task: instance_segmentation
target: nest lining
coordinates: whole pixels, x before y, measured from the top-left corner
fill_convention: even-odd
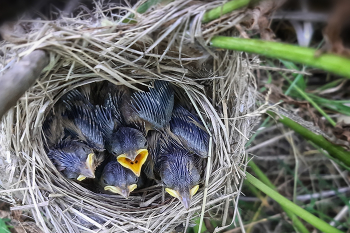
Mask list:
[[[38,225],[45,231],[62,232],[96,231],[157,232],[168,232],[180,224],[187,228],[192,219],[204,213],[202,209],[211,216],[223,214],[225,223],[230,200],[235,199],[239,193],[244,174],[246,159],[244,147],[262,109],[255,109],[256,102],[255,81],[250,71],[250,63],[239,52],[215,50],[206,46],[206,41],[216,34],[234,35],[233,25],[242,20],[245,15],[243,11],[234,12],[222,20],[201,26],[201,19],[204,12],[221,4],[222,1],[208,2],[177,0],[164,6],[155,8],[141,15],[128,8],[123,8],[97,2],[94,10],[90,12],[81,11],[75,18],[61,17],[55,21],[39,20],[18,22],[17,27],[21,29],[8,35],[0,47],[4,53],[2,66],[3,70],[11,66],[11,61],[28,54],[35,49],[43,49],[50,53],[50,62],[35,85],[25,94],[1,121],[0,141],[2,164],[2,186],[13,191],[9,193],[21,201],[22,209],[28,211]],[[135,88],[134,84],[146,85],[153,79],[167,80],[183,90],[183,95],[194,107],[211,134],[210,153],[204,184],[193,198],[191,209],[187,212],[178,201],[164,194],[164,190],[159,185],[142,190],[140,196],[134,196],[128,199],[113,195],[97,194],[84,188],[78,184],[65,179],[56,169],[46,155],[43,144],[41,127],[47,113],[61,96],[75,88],[89,83],[107,80],[117,85],[126,85],[131,88]],[[135,14],[136,24],[121,23],[131,12]]]

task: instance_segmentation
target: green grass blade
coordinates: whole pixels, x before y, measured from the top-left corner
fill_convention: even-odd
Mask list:
[[[6,225],[8,224],[6,223],[10,221],[10,219],[4,218],[1,219],[0,217],[0,232],[3,233],[11,233],[11,231],[9,229],[10,226]]]
[[[331,159],[338,164],[339,164],[343,167],[349,171],[350,171],[350,167],[346,165],[339,160],[331,156],[320,147],[314,143],[310,141],[310,144],[314,147],[321,153],[328,158]]]
[[[276,190],[276,188],[273,184],[268,178],[253,161],[252,159],[248,164],[248,165],[254,172],[261,181],[272,189]],[[293,224],[298,231],[299,232],[305,233],[309,233],[308,229],[304,226],[302,222],[297,218],[297,216],[288,209],[282,206],[282,208],[290,219],[292,220]]]
[[[309,96],[317,102],[321,102],[331,104],[346,104],[350,103],[350,100],[332,100],[321,97],[311,93],[308,93]]]
[[[254,163],[252,159],[248,164],[248,165],[254,172],[261,181],[268,186],[273,189],[275,189],[276,188],[266,175],[265,175],[255,163],[255,161]]]
[[[346,166],[350,166],[350,152],[346,151],[343,147],[336,145],[325,139],[322,135],[318,135],[305,128],[304,127],[285,116],[281,115],[280,114],[280,118],[277,120],[286,126],[290,128],[302,136],[306,139],[311,141],[323,149],[327,151],[331,156],[345,164]],[[276,114],[270,111],[267,112],[273,116],[276,116]]]
[[[258,40],[260,39],[246,39],[242,38],[219,36],[215,36],[211,41],[211,45],[215,47],[226,49],[242,51],[246,52],[259,54],[278,59],[283,59],[299,63],[305,64],[310,66],[315,67],[337,74],[350,78],[350,60],[343,57],[338,56],[334,54],[323,54],[318,57],[315,56],[316,49],[303,47],[287,44],[277,42]]]
[[[296,85],[293,85],[293,87],[299,94],[301,96],[311,104],[319,113],[325,117],[332,126],[336,126],[336,122],[327,114],[325,113],[323,109],[308,96],[307,93],[306,93]],[[293,83],[286,75],[282,74],[283,77],[291,84]]]
[[[322,86],[316,89],[319,91],[322,91],[327,89],[335,87],[341,83],[341,82],[345,80],[343,79],[337,79],[331,82],[329,82]]]
[[[196,224],[193,228],[194,232],[199,233],[203,233],[203,232],[207,231],[207,229],[204,223],[202,224],[201,231],[199,232],[200,221],[200,217],[196,218],[194,219],[196,220],[194,220]]]
[[[343,233],[340,230],[328,224],[297,205],[292,202],[281,195],[250,174],[246,172],[246,177],[248,181],[249,182],[257,188],[266,194],[273,199],[278,203],[284,208],[287,209],[297,216],[303,219],[310,224],[321,231],[321,232],[330,233]]]
[[[303,75],[299,74],[298,74],[294,80],[288,88],[285,93],[285,95],[289,95],[289,94],[297,84],[299,81],[299,80],[303,78]]]
[[[228,2],[223,5],[213,9],[205,13],[203,16],[202,22],[205,23],[206,23],[221,17],[223,15],[231,12],[235,10],[243,7],[248,5],[250,1],[251,0],[233,0]]]
[[[321,106],[337,112],[350,116],[350,107],[343,104],[346,103],[350,103],[350,101],[349,100],[339,101],[335,100],[331,100],[317,96],[313,94],[308,93],[308,96],[313,99],[313,101]]]
[[[332,126],[336,126],[336,122],[326,113],[323,110],[317,103],[313,101],[313,99],[309,97],[308,93],[305,92],[306,86],[305,80],[304,80],[302,75],[301,74],[297,75],[293,82],[284,74],[281,74],[291,85],[285,93],[287,95],[294,89],[296,90],[299,95],[310,103],[314,108],[320,112],[320,114],[324,116]],[[291,62],[281,60],[285,67],[290,69],[294,69],[298,70],[298,67],[297,67]],[[301,82],[299,81],[302,80]]]
[[[149,0],[139,6],[137,9],[137,12],[141,14],[145,13],[150,7],[157,4],[163,0]]]

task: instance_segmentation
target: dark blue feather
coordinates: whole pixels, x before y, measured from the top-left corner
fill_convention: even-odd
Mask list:
[[[100,106],[97,105],[95,108],[95,112],[96,120],[102,131],[104,135],[105,140],[110,137],[113,132],[117,127],[117,123],[112,116],[112,112],[111,109],[106,107]]]
[[[122,124],[122,115],[120,110],[121,104],[121,96],[120,92],[115,92],[117,93],[108,93],[106,98],[105,100],[104,107],[111,110],[111,115],[112,115],[114,119],[118,124]]]
[[[94,107],[90,102],[81,92],[76,89],[74,89],[69,92],[63,97],[63,102],[65,103],[66,107],[68,110],[72,110],[75,106],[80,105],[84,106],[86,108],[90,109],[90,110],[94,108]]]
[[[136,129],[128,127],[120,127],[118,130],[114,131],[110,138],[106,139],[106,149],[112,154],[117,156],[121,154],[127,154],[135,152],[140,149],[147,148],[147,141],[143,134],[143,133]]]
[[[156,161],[155,168],[157,169],[163,183],[168,187],[172,189],[179,190],[187,189],[188,190],[199,183],[201,179],[202,169],[202,164],[203,158],[192,154],[175,141],[171,140],[165,144],[161,143],[161,148],[160,153]]]
[[[171,113],[173,108],[174,102],[174,92],[172,88],[170,83],[164,81],[160,81],[156,80],[154,84],[154,88],[150,88],[149,92],[138,92],[133,94],[132,99],[132,107],[139,117],[148,122],[156,129],[161,129],[165,127],[169,122],[171,118]]]
[[[68,178],[72,178],[73,179],[78,177],[81,173],[81,169],[87,158],[87,155],[93,152],[88,146],[83,143],[69,140],[65,140],[60,142],[56,147],[49,150],[48,156],[53,163],[57,168],[60,171]]]
[[[68,119],[72,122],[67,121],[69,120],[64,121],[64,125],[70,132],[81,140],[85,141],[88,145],[95,149],[99,151],[104,151],[104,140],[103,135],[97,122],[93,109],[88,106],[84,104],[80,104],[78,105],[74,105],[70,106],[70,108],[67,112]]]
[[[196,115],[191,113],[180,105],[179,105],[174,108],[172,116],[170,123],[170,129],[175,135],[179,137],[180,141],[186,146],[188,150],[204,158],[208,157],[209,138],[209,134],[205,130],[203,125]]]

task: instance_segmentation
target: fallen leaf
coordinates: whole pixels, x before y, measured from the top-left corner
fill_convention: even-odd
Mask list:
[[[334,8],[329,18],[328,23],[323,33],[326,41],[326,46],[320,51],[318,51],[318,54],[324,52],[330,52],[349,57],[350,55],[350,49],[345,47],[343,36],[349,33],[350,21],[349,14],[350,16],[350,1],[346,0],[338,0],[334,2]]]
[[[283,5],[286,1],[287,0],[267,0],[263,1],[259,1],[258,4],[253,5],[247,10],[245,18],[242,20],[240,24],[248,30],[250,30],[254,29],[259,30],[260,36],[262,39],[267,40],[274,40],[275,36],[274,32],[270,29],[270,21],[269,19],[273,12],[275,11]]]
[[[334,135],[339,139],[342,140],[350,142],[350,124],[347,124],[343,122],[341,122],[337,124],[333,130]]]

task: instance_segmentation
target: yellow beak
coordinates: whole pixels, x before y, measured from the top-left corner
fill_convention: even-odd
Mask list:
[[[94,153],[90,153],[88,156],[86,161],[86,165],[88,169],[91,173],[91,177],[88,178],[95,178],[95,170],[93,165],[94,159]]]
[[[128,186],[127,190],[123,189],[119,188],[121,187],[111,186],[106,186],[105,185],[104,190],[109,191],[114,193],[119,194],[125,198],[128,199],[130,193],[137,188],[137,185],[135,184],[131,184],[133,185]]]
[[[141,172],[142,165],[144,164],[147,159],[148,155],[148,150],[146,149],[141,149],[136,152],[137,154],[136,158],[133,160],[129,159],[126,154],[119,155],[117,158],[117,161],[124,167],[129,169],[133,171],[136,176],[139,177]]]
[[[77,179],[78,181],[82,181],[82,180],[86,179],[86,177],[82,175],[79,175]]]
[[[85,169],[83,170],[82,174],[79,175],[77,179],[79,181],[81,181],[87,178],[95,178],[95,174],[94,173],[95,171],[93,163],[94,163],[94,153],[90,153],[92,154],[89,154],[86,160],[85,164],[87,168],[87,170]]]

